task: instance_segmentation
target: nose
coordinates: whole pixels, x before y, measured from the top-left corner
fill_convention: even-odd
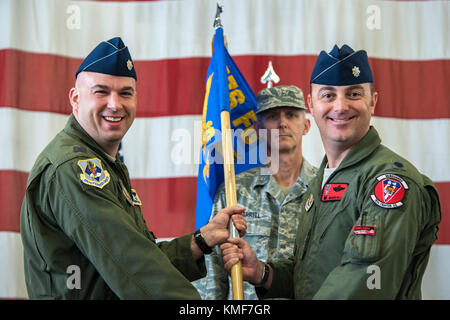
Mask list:
[[[108,100],[108,103],[107,107],[112,111],[118,111],[121,107],[119,96],[117,92],[111,92],[110,96]]]
[[[287,118],[285,114],[283,113],[285,112],[281,112],[279,118],[279,126],[280,130],[282,128],[287,128]]]
[[[348,102],[345,96],[343,95],[337,95],[333,105],[333,111],[338,112],[344,112],[348,110],[349,109]]]

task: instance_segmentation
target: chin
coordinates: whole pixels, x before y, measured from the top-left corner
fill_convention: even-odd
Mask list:
[[[122,134],[110,134],[106,136],[105,135],[103,140],[107,143],[110,144],[119,144],[121,141],[124,135]]]

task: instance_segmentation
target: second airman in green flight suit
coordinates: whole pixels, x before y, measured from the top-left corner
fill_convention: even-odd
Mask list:
[[[311,92],[308,98],[309,108],[319,130],[326,154],[316,177],[309,186],[309,193],[305,194],[305,200],[299,209],[301,214],[293,259],[265,264],[258,260],[248,245],[241,239],[232,240],[241,247],[237,249],[230,243],[221,246],[225,267],[228,269],[241,258],[244,278],[258,285],[257,291],[260,298],[285,297],[300,299],[420,299],[422,278],[428,261],[431,247],[436,238],[441,215],[439,198],[435,187],[429,178],[420,173],[412,164],[383,145],[375,128],[370,126],[370,120],[377,102],[378,93],[373,90],[373,79],[366,52],[362,50],[356,52],[345,44],[339,49],[336,45],[330,53],[321,51],[311,77]]]

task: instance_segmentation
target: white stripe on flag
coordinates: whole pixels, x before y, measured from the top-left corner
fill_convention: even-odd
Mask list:
[[[294,55],[305,54],[316,55],[322,50],[330,50],[335,43],[341,45],[345,43],[356,49],[366,49],[371,57],[406,60],[446,59],[450,55],[448,19],[449,3],[445,1],[387,1],[365,0],[285,0],[281,1],[265,0],[227,0],[222,16],[231,55],[255,54]],[[217,2],[208,0],[132,2],[112,2],[53,0],[3,0],[0,5],[0,29],[2,33],[0,40],[0,49],[10,48],[39,53],[47,53],[82,58],[100,42],[119,35],[130,48],[134,60],[149,60],[188,57],[209,57],[211,53],[212,26]]]
[[[200,148],[201,116],[197,115],[145,118],[137,118],[123,140],[123,153],[131,178],[160,178],[193,177],[197,176],[198,157]],[[450,167],[442,164],[450,163],[450,149],[445,147],[450,145],[450,119],[414,120],[373,117],[372,121],[380,135],[384,144],[407,159],[435,182],[443,182],[450,181]],[[0,108],[0,138],[3,145],[0,160],[0,170],[15,170],[29,172],[37,156],[57,133],[64,127],[68,116],[53,113],[24,111],[12,108]],[[318,129],[310,115],[308,115],[313,124],[310,131],[303,141],[303,152],[308,161],[317,166],[320,165],[324,153]]]
[[[20,234],[15,232],[0,232],[0,298],[29,298],[26,289],[24,273],[23,248]]]
[[[422,298],[428,300],[440,299],[450,300],[450,277],[448,276],[450,263],[450,245],[434,245],[431,249],[430,259],[422,282]]]

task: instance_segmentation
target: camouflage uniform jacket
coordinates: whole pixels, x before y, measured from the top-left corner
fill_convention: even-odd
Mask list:
[[[154,235],[148,229],[140,209],[140,201],[131,186],[128,171],[121,161],[108,156],[81,127],[72,114],[65,127],[50,143],[38,157],[30,173],[21,212],[21,233],[24,249],[25,278],[29,297],[35,299],[200,299],[199,295],[189,281],[195,280],[205,275],[206,270],[202,259],[194,261],[190,247],[191,234],[168,242],[155,243]],[[73,278],[78,267],[79,282]]]
[[[294,245],[300,213],[299,207],[308,185],[318,170],[303,159],[302,169],[298,178],[286,198],[272,175],[261,175],[260,168],[256,168],[240,174],[236,176],[236,183],[237,203],[246,207],[245,216],[247,224],[247,233],[243,238],[248,242],[260,260],[265,261],[275,261],[293,256]],[[223,266],[220,250],[217,246],[212,254],[205,257],[208,276],[193,283],[203,299],[231,299],[232,295],[229,277]],[[216,193],[212,216],[226,206],[225,192],[223,184]],[[254,287],[250,284],[244,281],[244,298],[248,300],[258,299]]]

